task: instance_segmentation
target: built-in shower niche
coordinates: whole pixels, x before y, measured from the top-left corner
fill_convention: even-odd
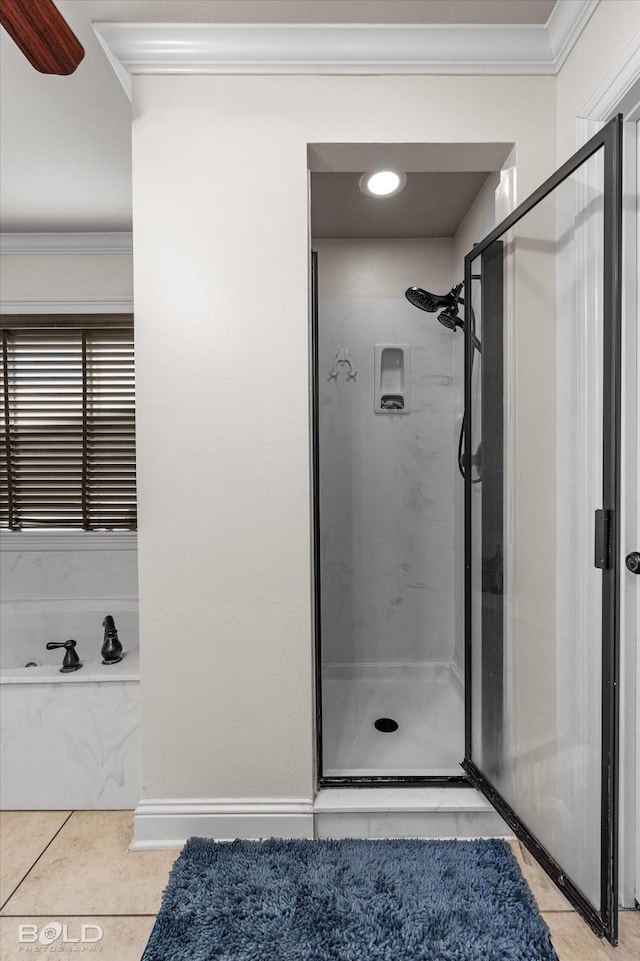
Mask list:
[[[376,344],[374,348],[374,412],[384,414],[405,414],[410,412],[410,367],[411,349],[409,344]]]

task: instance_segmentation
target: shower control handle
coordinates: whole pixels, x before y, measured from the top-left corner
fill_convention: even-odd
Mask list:
[[[640,551],[634,551],[629,553],[626,557],[625,561],[627,569],[633,574],[640,575]]]

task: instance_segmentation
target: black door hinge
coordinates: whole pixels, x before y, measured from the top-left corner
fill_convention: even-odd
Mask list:
[[[596,568],[603,569],[608,569],[612,567],[612,544],[613,522],[613,511],[609,509],[595,510],[594,563]]]

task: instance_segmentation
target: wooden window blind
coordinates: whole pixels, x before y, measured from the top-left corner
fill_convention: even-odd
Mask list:
[[[2,339],[2,383],[0,387],[0,527],[16,530],[42,528],[98,530],[133,530],[136,526],[135,421],[133,319],[131,315],[1,315],[0,320]]]

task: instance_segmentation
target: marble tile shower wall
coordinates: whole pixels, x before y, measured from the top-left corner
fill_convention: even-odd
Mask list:
[[[28,543],[29,534],[25,534],[25,546],[13,543],[24,535],[0,535],[0,578],[1,592],[0,615],[0,662],[3,667],[17,667],[24,663],[25,657],[38,656],[44,663],[47,659],[44,644],[48,641],[75,637],[83,656],[98,656],[102,639],[101,618],[107,613],[114,613],[117,625],[119,611],[123,638],[129,649],[138,647],[137,602],[137,553],[135,549],[47,550],[34,550]],[[94,623],[88,621],[86,610],[95,611]]]
[[[453,373],[455,336],[437,323],[435,316],[418,312],[404,299],[319,299],[319,389],[322,622],[323,661],[327,664],[454,661],[454,476],[457,438],[456,401]],[[374,414],[374,344],[411,344],[411,411],[406,414]],[[340,347],[347,347],[358,375],[348,379],[345,366],[338,366],[338,378],[328,376]]]

